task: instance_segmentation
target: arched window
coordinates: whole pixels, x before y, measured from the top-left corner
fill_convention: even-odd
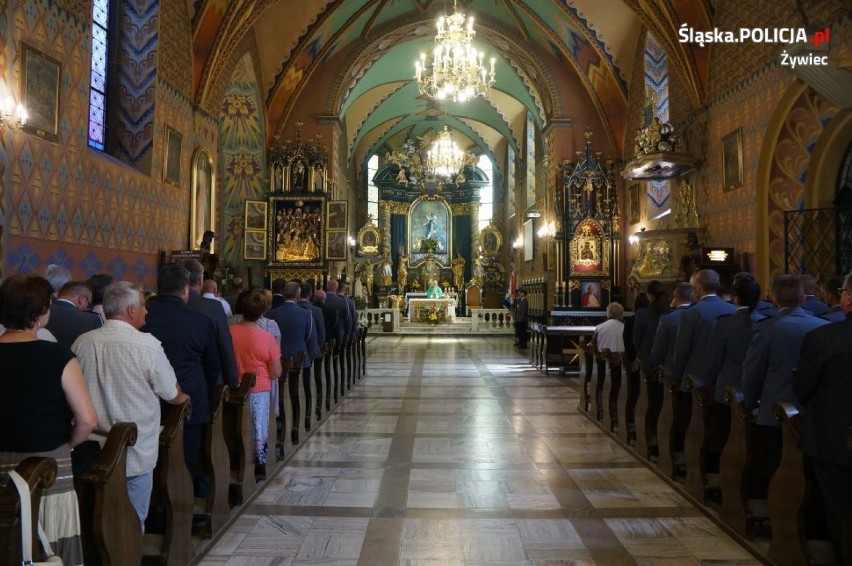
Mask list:
[[[88,139],[88,145],[101,150],[105,150],[106,132],[106,115],[107,103],[106,98],[108,75],[110,0],[93,0],[93,9],[91,64],[89,114]]]
[[[507,217],[512,218],[516,213],[516,162],[515,164],[516,155],[514,150],[510,144],[507,149],[506,185],[507,189]]]
[[[367,186],[368,190],[367,201],[367,211],[369,218],[370,216],[378,227],[379,221],[379,192],[378,187],[374,184],[373,180],[379,169],[379,155],[372,155],[368,161],[367,166]]]
[[[526,206],[530,207],[534,205],[536,201],[536,165],[535,161],[536,151],[535,122],[532,113],[527,112],[526,127],[526,161]]]
[[[478,223],[481,230],[491,222],[493,214],[493,166],[490,158],[483,154],[478,158],[477,167],[484,172],[488,180],[488,184],[480,188],[480,200],[479,214]]]

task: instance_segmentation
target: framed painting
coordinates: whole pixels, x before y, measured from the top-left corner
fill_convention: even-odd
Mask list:
[[[602,306],[601,301],[601,286],[600,282],[582,282],[581,287],[580,306],[583,308],[599,308]]]
[[[586,219],[578,225],[568,245],[570,265],[570,272],[579,276],[609,275],[609,250],[602,226],[593,219]]]
[[[22,44],[22,60],[21,64],[22,74],[22,91],[20,99],[27,111],[28,115],[24,130],[51,141],[58,141],[59,102],[61,71],[61,66],[59,62],[27,44]]]
[[[261,230],[245,230],[244,245],[244,259],[249,260],[261,260],[265,261],[267,258],[267,241],[266,232]]]
[[[348,201],[329,201],[327,204],[326,225],[328,230],[348,230],[348,216],[347,218],[348,205]]]
[[[324,197],[316,197],[308,198],[291,196],[270,197],[268,220],[268,251],[270,267],[322,267],[324,262],[325,242],[325,208],[326,202]]]
[[[190,208],[190,236],[189,249],[199,249],[206,232],[213,231],[215,210],[214,172],[215,170],[210,153],[205,149],[198,149],[195,154],[192,161],[192,188]],[[211,242],[210,253],[214,253]]]
[[[431,254],[441,265],[450,266],[451,252],[450,248],[452,224],[452,216],[449,206],[442,197],[427,197],[418,197],[412,204],[408,216],[408,233],[409,257],[410,265],[415,266],[422,262]]]
[[[329,260],[347,260],[347,250],[348,238],[347,233],[344,229],[339,231],[329,231],[327,235],[326,246],[326,258]]]
[[[742,137],[742,127],[728,134],[722,138],[722,160],[723,182],[723,190],[726,192],[743,186],[743,160]]]
[[[487,256],[494,256],[498,255],[502,247],[502,235],[498,229],[492,225],[489,225],[482,229],[480,234],[482,253]]]
[[[529,219],[524,222],[523,249],[524,257],[524,261],[531,261],[534,259],[535,243],[534,219]]]
[[[630,208],[629,212],[628,223],[632,225],[634,224],[638,224],[640,220],[640,206],[641,200],[640,196],[641,188],[641,183],[633,183],[628,189],[629,208]]]
[[[267,202],[263,201],[254,201],[248,200],[245,204],[245,230],[261,230],[265,231],[267,228]]]
[[[367,222],[359,231],[357,235],[358,250],[360,254],[371,256],[378,255],[379,251],[380,233],[374,224]]]
[[[166,125],[165,134],[165,146],[163,166],[163,180],[174,185],[179,185],[181,180],[181,166],[182,136],[176,131]]]

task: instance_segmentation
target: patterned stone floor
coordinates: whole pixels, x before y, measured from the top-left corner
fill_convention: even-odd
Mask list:
[[[367,376],[263,488],[261,493],[200,563],[205,566],[351,565],[370,566],[629,565],[759,564],[754,558],[672,489],[578,412],[577,379],[542,375],[512,348],[510,337],[371,336],[368,340]]]

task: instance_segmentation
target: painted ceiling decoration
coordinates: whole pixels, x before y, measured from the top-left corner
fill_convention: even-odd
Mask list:
[[[571,116],[577,83],[581,86],[606,131],[611,146],[621,150],[627,122],[628,81],[636,64],[642,65],[638,43],[643,27],[651,31],[669,55],[669,66],[683,77],[691,100],[697,107],[704,98],[707,69],[707,53],[677,41],[677,28],[683,21],[697,28],[707,28],[712,17],[708,0],[458,0],[459,9],[475,17],[476,47],[497,58],[497,82],[480,104],[431,106],[417,91],[413,65],[420,52],[433,50],[436,18],[452,13],[452,0],[186,0],[192,17],[195,102],[204,107],[215,102],[215,83],[230,72],[228,67],[248,38],[256,49],[259,88],[265,104],[268,138],[283,134],[301,97],[311,93],[312,78],[328,75],[332,64],[334,84],[319,93],[326,107],[325,116],[334,116],[344,124],[351,159],[359,160],[372,151],[380,151],[415,131],[419,120],[436,127],[447,123],[474,152],[493,153],[507,143],[517,152],[522,145],[526,111],[532,114],[539,128],[545,128],[549,120],[563,120]]]

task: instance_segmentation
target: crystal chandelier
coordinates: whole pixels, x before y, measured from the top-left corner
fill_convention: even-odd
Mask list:
[[[0,128],[6,128],[15,131],[20,131],[26,122],[28,115],[23,105],[19,103],[16,104],[14,100],[10,94],[5,94],[0,101]]]
[[[415,62],[416,76],[420,93],[439,100],[451,99],[456,102],[463,102],[476,96],[485,94],[490,86],[495,83],[495,58],[490,58],[490,73],[483,64],[483,53],[472,47],[472,41],[475,35],[473,28],[474,17],[469,17],[465,28],[465,15],[457,10],[454,0],[454,12],[452,16],[441,16],[437,23],[438,32],[435,38],[436,46],[433,53],[431,72],[427,69],[426,54],[421,52],[420,60]]]
[[[432,143],[426,155],[425,166],[427,175],[443,178],[455,178],[461,174],[462,170],[468,159],[467,153],[461,150],[453,139],[453,135],[445,124],[443,129]]]

